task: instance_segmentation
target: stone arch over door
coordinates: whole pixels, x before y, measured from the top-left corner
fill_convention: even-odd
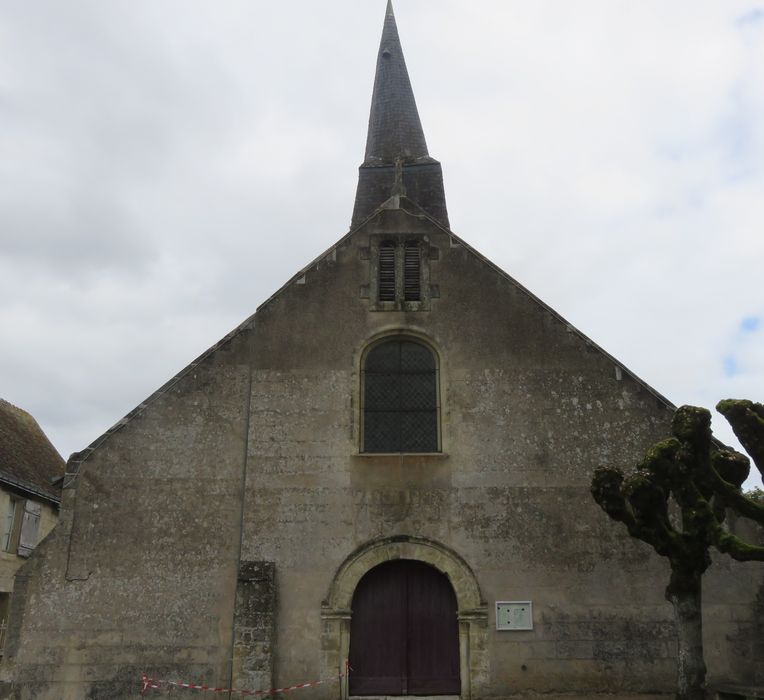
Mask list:
[[[456,594],[459,626],[461,689],[461,700],[468,700],[474,695],[479,695],[487,680],[486,638],[487,634],[487,608],[482,598],[478,582],[471,569],[460,556],[442,544],[417,536],[395,536],[373,540],[353,552],[338,568],[322,606],[321,666],[325,678],[336,674],[343,668],[349,653],[350,641],[351,602],[357,585],[364,575],[379,564],[396,559],[408,559],[426,563],[440,571],[448,578]],[[342,686],[342,699],[348,698],[346,681]]]

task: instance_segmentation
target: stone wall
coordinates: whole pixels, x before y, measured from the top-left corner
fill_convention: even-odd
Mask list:
[[[141,686],[141,673],[169,680],[201,679],[221,686],[230,684],[233,613],[239,558],[241,511],[249,381],[247,334],[244,330],[160,390],[95,445],[69,462],[67,473],[77,472],[65,485],[61,522],[21,571],[12,607],[12,626],[21,632],[9,640],[3,673],[12,683],[13,698],[42,700],[101,700],[135,697]]]
[[[518,285],[454,237],[419,215],[387,209],[340,243],[265,304],[248,323],[159,392],[82,457],[78,476],[67,485],[63,521],[24,571],[24,594],[15,616],[22,633],[14,642],[8,670],[17,698],[134,698],[140,673],[225,685],[284,686],[325,677],[330,682],[308,692],[316,700],[338,698],[349,644],[350,599],[332,604],[339,571],[367,551],[386,541],[386,557],[420,558],[446,572],[458,593],[464,580],[472,582],[459,601],[463,698],[518,697],[531,693],[594,695],[618,690],[622,697],[671,691],[675,674],[672,610],[663,597],[669,568],[648,546],[633,540],[601,512],[588,493],[592,470],[604,464],[632,467],[652,443],[666,435],[672,412],[666,401]],[[404,334],[428,344],[438,356],[442,453],[429,455],[369,455],[360,453],[360,361],[369,342]],[[762,567],[719,560],[706,578],[707,660],[712,678],[751,677],[756,666],[756,598],[762,587]],[[427,311],[370,311],[369,249],[372,237],[392,233],[426,236],[430,251],[430,281],[440,290]],[[535,627],[527,632],[496,631],[493,609],[496,600],[533,600]]]

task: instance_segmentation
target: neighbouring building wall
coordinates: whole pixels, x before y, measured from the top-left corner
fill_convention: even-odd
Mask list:
[[[35,532],[34,547],[43,540],[50,532],[58,521],[58,508],[52,504],[35,500],[4,489],[0,489],[0,556],[0,592],[9,593],[13,591],[13,579],[17,570],[26,560],[26,556],[19,556],[19,545],[21,524],[23,517],[25,504],[29,501],[39,509],[39,519]]]
[[[65,463],[31,414],[0,397],[0,658],[4,653],[11,599],[14,591],[14,576],[34,550],[53,528],[57,520],[61,493],[60,485]]]

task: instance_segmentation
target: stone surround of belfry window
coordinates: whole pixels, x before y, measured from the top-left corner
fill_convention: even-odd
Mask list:
[[[361,247],[361,258],[369,260],[369,284],[361,290],[362,297],[369,298],[369,311],[404,311],[409,312],[430,311],[432,307],[431,300],[439,297],[439,288],[431,284],[431,261],[439,259],[438,249],[431,245],[427,236],[398,233],[393,234],[375,234],[369,236],[369,247]],[[380,249],[391,242],[395,252],[395,293],[393,299],[383,299],[380,290]],[[419,299],[407,299],[405,289],[405,258],[407,246],[416,246],[419,251]]]

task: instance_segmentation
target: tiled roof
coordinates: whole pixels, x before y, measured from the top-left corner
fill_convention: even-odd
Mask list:
[[[60,483],[54,486],[52,482],[64,474],[65,462],[48,439],[35,419],[28,413],[0,398],[0,481],[12,485],[22,491],[33,493],[56,502],[60,501],[61,489]]]

